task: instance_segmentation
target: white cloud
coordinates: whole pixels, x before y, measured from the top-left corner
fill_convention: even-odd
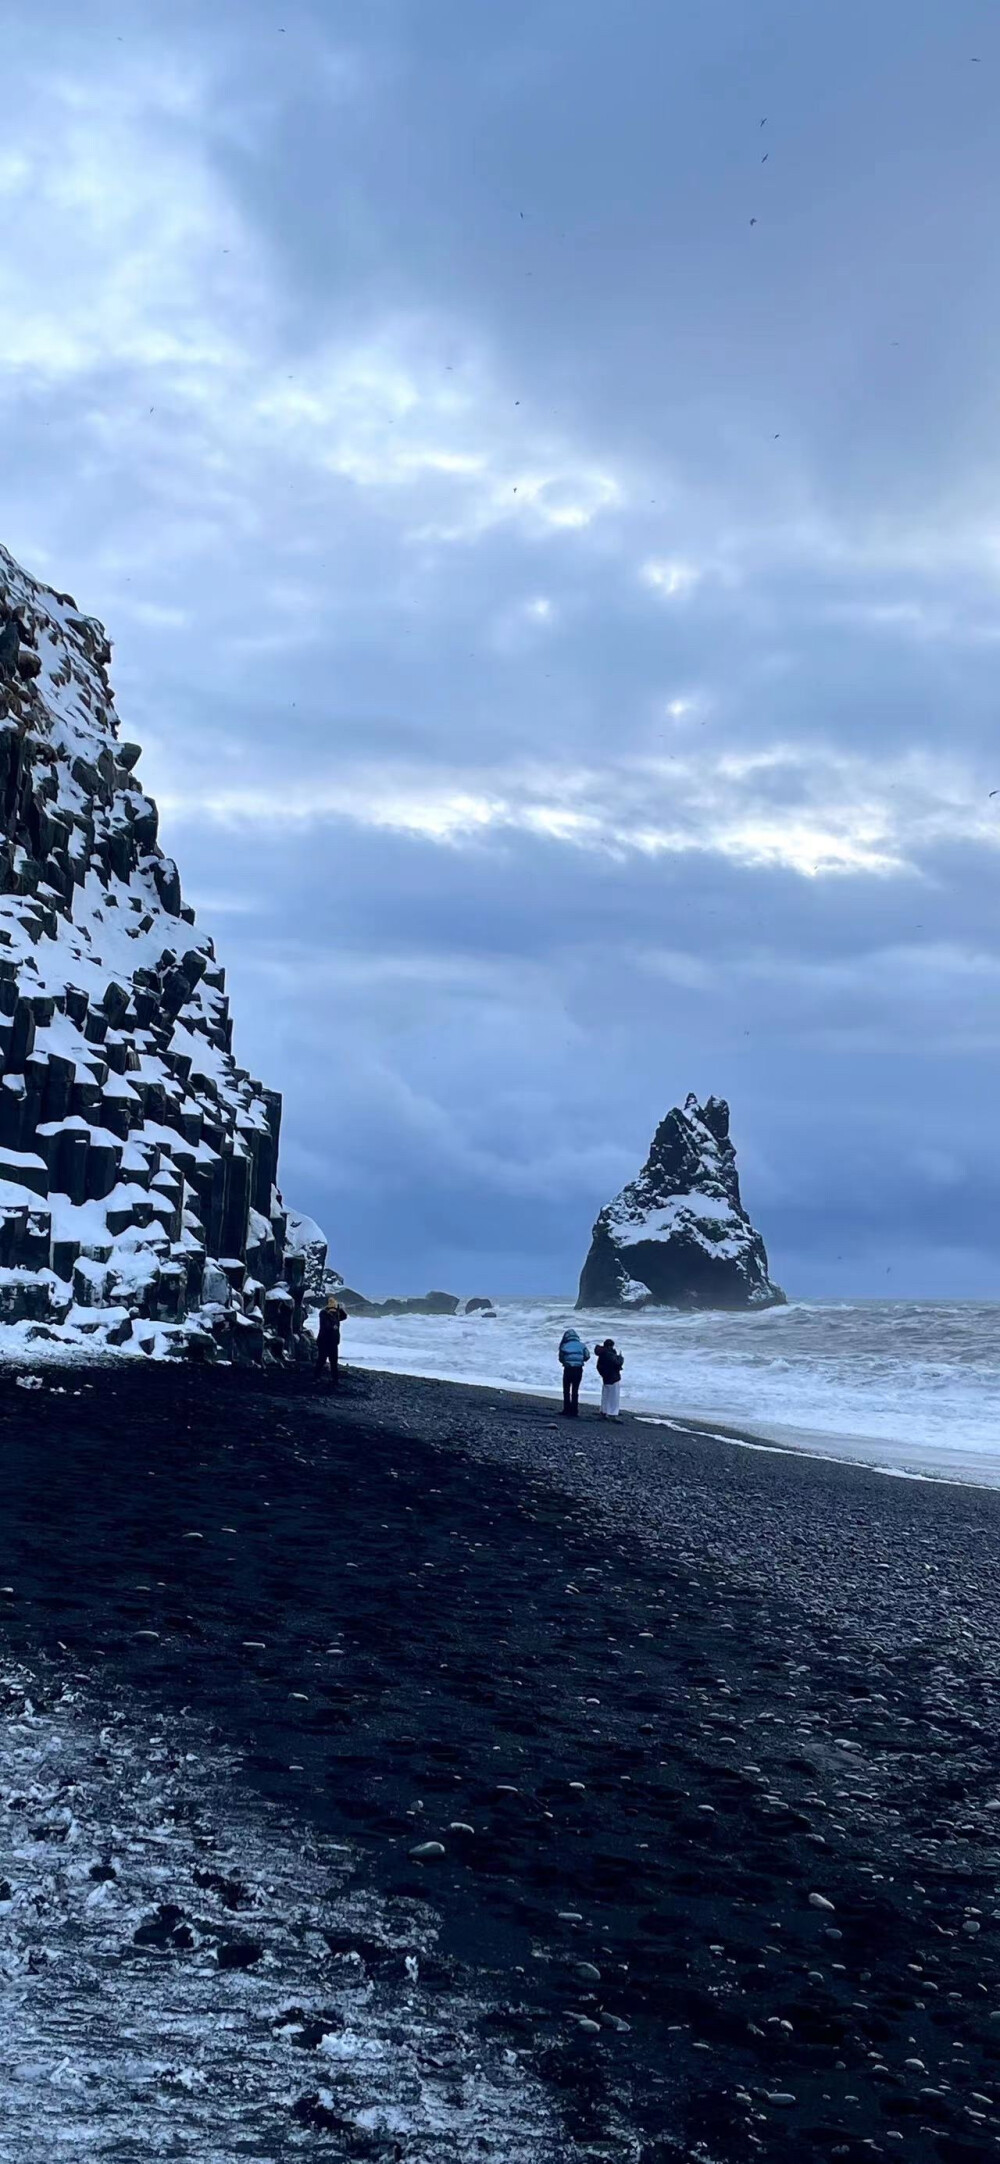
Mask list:
[[[581,850],[617,856],[701,854],[750,868],[784,868],[807,878],[915,873],[925,850],[941,842],[975,841],[1000,848],[1000,823],[984,816],[975,777],[945,760],[915,755],[892,762],[782,744],[753,754],[707,751],[663,759],[621,759],[606,768],[575,762],[571,775],[540,763],[441,772],[341,756],[334,770],[317,769],[293,782],[180,784],[179,776],[159,792],[162,806],[174,819],[307,824],[330,818],[417,836],[450,847],[517,831]]]
[[[87,81],[42,74],[7,120],[8,140],[0,165],[6,239],[0,271],[0,398],[77,390],[87,399],[86,437],[106,458],[126,462],[197,525],[197,505],[217,534],[252,523],[268,500],[309,486],[317,513],[324,493],[331,518],[342,485],[381,500],[413,544],[455,545],[511,524],[529,536],[581,532],[625,500],[621,479],[568,438],[517,416],[497,358],[441,314],[374,308],[344,336],[293,334],[274,307],[274,270],[262,237],[247,221],[213,156],[213,121],[219,87],[207,69],[121,61]]]
[[[703,574],[698,566],[680,559],[651,559],[642,565],[640,575],[642,582],[664,598],[675,599],[690,593],[700,582]]]
[[[96,368],[135,369],[184,388],[191,401],[203,400],[212,381],[240,370],[246,333],[267,319],[251,238],[217,179],[193,123],[204,116],[208,84],[176,66],[124,63],[91,83],[58,75],[38,75],[7,118],[7,149],[0,177],[5,204],[5,244],[0,272],[0,379],[51,385],[86,376]]]

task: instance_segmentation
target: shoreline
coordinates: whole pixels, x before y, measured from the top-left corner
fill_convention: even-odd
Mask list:
[[[945,1450],[936,1445],[822,1430],[808,1430],[777,1422],[746,1423],[711,1413],[624,1407],[622,1421],[662,1427],[741,1448],[816,1459],[821,1462],[850,1465],[885,1478],[927,1481],[938,1484],[1000,1492],[1000,1444],[993,1462],[985,1452]],[[61,1370],[95,1373],[127,1363],[138,1371],[153,1363],[136,1346],[115,1350],[27,1344],[0,1353],[0,1377],[8,1372],[21,1379],[22,1388],[36,1372],[48,1377]],[[349,1366],[364,1374],[402,1382],[429,1384],[485,1396],[561,1406],[560,1387],[466,1379],[399,1368],[388,1369],[359,1360],[352,1346]],[[581,1418],[599,1419],[598,1402],[581,1398]],[[905,1451],[905,1458],[894,1464],[886,1454]],[[302,1371],[289,1367],[292,1376]]]
[[[802,1456],[830,1464],[847,1465],[885,1479],[924,1481],[942,1486],[973,1487],[992,1494],[1000,1491],[1000,1452],[994,1478],[987,1478],[979,1465],[986,1453],[969,1453],[964,1459],[957,1453],[945,1453],[920,1444],[907,1446],[914,1458],[924,1456],[925,1464],[883,1462],[884,1444],[857,1435],[840,1437],[818,1431],[813,1439],[806,1431],[787,1431],[801,1436],[801,1440],[791,1441],[775,1425],[752,1430],[717,1422],[704,1424],[695,1416],[641,1414],[632,1416],[643,1423],[675,1429],[679,1433],[703,1433],[707,1439],[743,1449],[793,1457]],[[966,1474],[955,1470],[956,1464],[970,1467]]]
[[[535,2085],[560,2128],[543,2164],[738,2164],[903,2155],[917,2164],[976,2164],[1000,2140],[1000,1944],[995,1917],[1000,1866],[1000,1504],[989,1490],[873,1479],[866,1468],[627,1422],[563,1421],[552,1400],[347,1367],[340,1392],[317,1390],[309,1375],[113,1364],[45,1375],[39,1388],[0,1390],[0,1631],[6,1656],[136,1711],[139,1725],[168,1718],[181,1760],[207,1734],[227,1757],[234,1800],[259,1799],[289,1834],[349,1856],[374,1930],[319,1916],[294,1993],[307,2045],[279,2033],[271,2102],[335,2093],[337,1996],[346,1975],[406,1999],[394,2022],[472,2026]],[[209,1898],[188,1881],[178,1893],[180,1939],[154,1949],[215,2007]],[[236,1922],[277,1956],[297,1895],[286,1870],[281,1914],[251,1887]],[[285,2154],[280,2124],[242,2120],[262,2155]],[[411,2149],[422,2164],[477,2154],[452,2137]],[[370,2125],[344,2153],[389,2160],[394,2150]],[[485,2164],[505,2164],[504,2143],[486,2130]],[[30,2132],[17,2143],[21,2164],[43,2164]],[[158,2134],[170,2102],[143,2095]],[[17,1897],[17,1842],[0,1860]],[[123,1910],[122,1959],[137,1959]],[[129,1855],[113,1854],[125,1897]]]
[[[990,1459],[984,1451],[952,1452],[930,1444],[904,1442],[822,1430],[811,1431],[772,1421],[751,1425],[711,1414],[670,1410],[623,1407],[622,1421],[633,1421],[726,1442],[733,1446],[815,1458],[824,1462],[850,1464],[881,1477],[924,1480],[962,1487],[971,1486],[994,1492],[1000,1490],[1000,1441],[992,1473]],[[350,1364],[363,1373],[402,1381],[437,1383],[446,1388],[553,1404],[558,1410],[561,1401],[558,1383],[549,1390],[540,1385],[520,1385],[427,1374],[420,1370],[386,1369],[354,1358]],[[597,1401],[581,1397],[581,1418],[600,1418]],[[894,1451],[906,1452],[905,1459],[893,1464],[888,1454]]]
[[[733,1546],[732,1555],[755,1577],[771,1544],[777,1555],[779,1521],[803,1512],[815,1530],[819,1553],[829,1548],[832,1514],[842,1535],[864,1542],[873,1500],[880,1499],[883,1529],[919,1526],[935,1507],[950,1570],[958,1569],[958,1558],[946,1548],[951,1536],[997,1539],[997,1626],[986,1624],[987,1638],[1000,1657],[1000,1489],[991,1483],[951,1478],[901,1478],[899,1470],[832,1453],[778,1444],[724,1424],[625,1412],[619,1424],[601,1421],[596,1404],[583,1406],[576,1422],[563,1419],[560,1396],[348,1365],[343,1374],[359,1379],[370,1407],[385,1401],[405,1432],[427,1440],[448,1439],[485,1463],[544,1477],[570,1491],[579,1507],[602,1529],[611,1523],[655,1551],[662,1532],[689,1554],[689,1530],[676,1520],[678,1497],[709,1512],[726,1554],[726,1509],[753,1505],[760,1527]],[[812,1577],[801,1538],[796,1539],[796,1560],[784,1557],[789,1590],[806,1603],[822,1595],[822,1577]],[[905,1575],[910,1561],[901,1547],[897,1565]],[[774,1583],[774,1561],[765,1574]]]

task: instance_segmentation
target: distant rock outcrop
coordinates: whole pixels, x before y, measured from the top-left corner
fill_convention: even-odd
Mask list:
[[[134,776],[140,747],[121,740],[107,671],[112,651],[102,627],[69,599],[34,581],[0,548],[0,1321],[6,1351],[31,1344],[253,1360],[299,1348],[306,1283],[322,1270],[326,1244],[318,1227],[286,1213],[277,1184],[280,1099],[234,1060],[224,973],[182,899],[178,869],[157,844],[157,809]]]
[[[341,1285],[337,1287],[337,1296],[348,1314],[366,1317],[389,1317],[416,1314],[446,1316],[454,1315],[460,1307],[460,1298],[437,1290],[422,1296],[392,1297],[384,1301],[372,1301],[352,1288]]]
[[[727,1102],[713,1097],[701,1105],[689,1094],[683,1109],[674,1108],[659,1125],[643,1170],[598,1216],[581,1278],[577,1308],[636,1308],[649,1305],[686,1309],[754,1310],[784,1303],[785,1295],[770,1281],[765,1247],[742,1205]]]

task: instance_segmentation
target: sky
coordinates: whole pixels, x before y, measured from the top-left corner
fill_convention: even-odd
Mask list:
[[[690,1091],[729,1098],[745,1198],[781,1284],[798,1297],[1000,1297],[1000,1175],[996,1145],[1000,643],[1000,17],[980,0],[615,0],[169,0],[12,0],[5,17],[0,197],[0,537],[21,561],[109,625],[117,703],[186,889],[227,967],[240,1061],[284,1093],[283,1193],[325,1225],[335,1266],[364,1291],[563,1294],[574,1287],[596,1211],[640,1166],[658,1118]]]

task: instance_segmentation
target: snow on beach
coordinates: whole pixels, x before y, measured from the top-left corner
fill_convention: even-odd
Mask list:
[[[9,1658],[0,1663],[0,2031],[0,2164],[52,2164],[53,2158],[198,2157],[201,2164],[314,2151],[317,2132],[354,2146],[380,2134],[416,2143],[429,2164],[475,2157],[482,2164],[551,2164],[568,2154],[542,2092],[512,2051],[485,2045],[474,2030],[480,2006],[422,1988],[420,1963],[434,1947],[435,1919],[414,1902],[386,1905],[358,1888],[354,1853],[289,1825],[238,1785],[239,1761],[176,1717],[147,1715],[130,1695],[108,1696],[84,1677],[32,1671]],[[373,1946],[392,1980],[372,1980]]]
[[[1000,1308],[993,1304],[904,1302],[800,1303],[752,1314],[594,1313],[574,1319],[572,1300],[498,1301],[496,1320],[484,1316],[352,1318],[344,1331],[344,1358],[361,1367],[558,1395],[556,1348],[563,1327],[575,1319],[590,1347],[610,1332],[626,1354],[622,1408],[651,1417],[690,1417],[732,1425],[761,1438],[844,1454],[887,1467],[1000,1483]],[[583,1397],[597,1400],[593,1358],[585,1379]]]

